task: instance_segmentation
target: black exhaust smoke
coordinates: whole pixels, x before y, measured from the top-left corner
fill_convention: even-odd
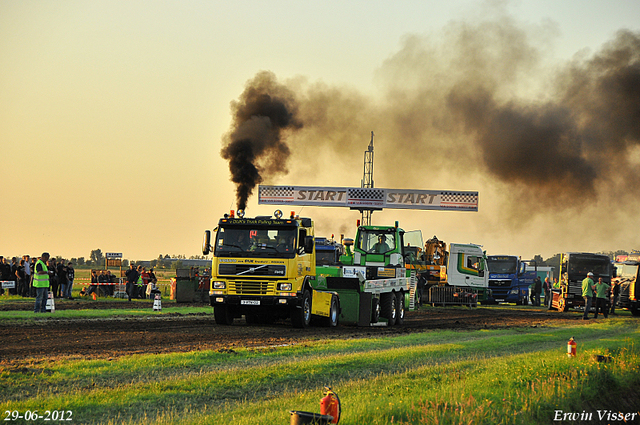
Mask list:
[[[488,172],[501,181],[526,187],[539,194],[564,203],[597,199],[597,183],[606,181],[612,183],[620,179],[637,179],[636,170],[626,164],[626,151],[640,144],[640,34],[624,30],[588,61],[575,61],[549,85],[555,99],[541,104],[512,101],[498,103],[493,93],[485,87],[473,87],[473,83],[468,81],[453,88],[447,98],[447,106],[461,122],[473,141]]]
[[[582,54],[548,72],[539,96],[532,91],[520,93],[520,88],[537,87],[538,70],[546,70],[544,48],[537,48],[537,40],[546,38],[532,29],[524,29],[508,16],[499,15],[495,20],[472,22],[453,22],[443,32],[442,44],[429,37],[412,36],[406,39],[403,48],[383,63],[376,76],[384,97],[372,98],[350,88],[329,86],[323,83],[311,84],[304,78],[280,84],[271,72],[261,72],[248,82],[244,92],[232,106],[233,126],[224,139],[222,156],[229,161],[232,179],[237,185],[237,207],[243,209],[256,184],[278,173],[286,173],[290,149],[319,153],[310,157],[304,169],[317,167],[323,155],[339,154],[335,158],[360,158],[370,130],[375,129],[387,143],[378,145],[377,173],[391,186],[429,187],[441,172],[462,171],[466,178],[485,178],[489,186],[504,188],[497,214],[506,222],[517,225],[540,214],[578,208],[598,202],[605,205],[614,199],[629,208],[636,206],[640,195],[640,186],[632,184],[640,173],[640,33],[623,29],[592,55]],[[429,158],[428,171],[429,179],[425,179],[425,158]],[[351,167],[354,176],[361,173],[360,167]]]
[[[238,101],[231,102],[233,120],[231,130],[224,136],[221,154],[223,158],[228,160],[231,174],[231,179],[236,185],[237,208],[244,210],[248,199],[256,185],[263,181],[265,177],[288,172],[286,163],[291,151],[284,141],[286,131],[300,129],[303,125],[296,117],[297,105],[291,92],[283,85],[278,83],[274,74],[270,72],[261,72],[248,82]]]

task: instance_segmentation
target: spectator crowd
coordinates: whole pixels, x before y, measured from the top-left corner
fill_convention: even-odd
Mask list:
[[[11,295],[16,295],[24,297],[36,297],[36,287],[33,286],[33,278],[35,274],[35,270],[38,259],[32,259],[30,256],[26,255],[19,259],[15,256],[8,262],[6,257],[0,256],[0,280],[7,282],[13,282],[12,287],[5,289],[0,287],[0,295],[6,292]],[[71,292],[75,276],[75,270],[72,262],[61,259],[49,258],[46,262],[48,273],[49,288],[56,298],[67,298],[72,299]]]
[[[5,283],[0,288],[0,295],[6,294],[35,298],[42,303],[41,297],[46,300],[50,291],[54,298],[73,299],[72,292],[75,276],[75,270],[72,262],[63,259],[50,257],[49,253],[43,253],[41,257],[35,258],[26,255],[19,259],[15,256],[9,261],[4,257],[0,255],[0,280]],[[154,294],[158,292],[157,279],[152,267],[149,271],[144,267],[131,265],[126,274],[126,294],[129,299],[136,298],[152,298]],[[89,284],[79,292],[80,296],[92,296],[95,300],[97,296],[117,296],[122,294],[116,294],[116,285],[120,280],[109,270],[91,270],[91,276]],[[36,305],[36,310],[40,310],[40,306]]]

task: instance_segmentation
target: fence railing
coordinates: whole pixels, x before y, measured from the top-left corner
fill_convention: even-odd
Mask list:
[[[478,291],[474,289],[451,286],[433,286],[428,289],[426,300],[423,303],[434,305],[432,306],[461,305],[472,307],[477,307],[478,299]]]

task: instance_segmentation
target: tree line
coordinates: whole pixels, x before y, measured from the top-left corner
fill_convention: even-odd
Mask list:
[[[159,254],[157,258],[150,261],[152,268],[163,269],[178,269],[182,267],[182,260],[190,259],[192,260],[197,259],[204,260],[209,259],[205,256],[201,255],[194,255],[187,258],[185,255],[179,255]],[[96,249],[91,251],[89,258],[82,257],[74,258],[70,260],[77,268],[104,268],[106,264],[106,258],[101,249]],[[122,258],[122,267],[129,267],[130,262],[135,264],[135,262]]]

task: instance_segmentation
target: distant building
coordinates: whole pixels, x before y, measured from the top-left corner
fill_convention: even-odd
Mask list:
[[[180,261],[182,265],[181,268],[199,267],[204,268],[211,267],[211,260],[201,259],[180,259],[173,258],[169,259],[162,259],[163,264],[167,265],[167,268],[171,268],[174,263]],[[147,268],[147,269],[151,268],[151,262],[157,260],[138,260],[133,262],[137,265],[135,266],[140,265]]]

